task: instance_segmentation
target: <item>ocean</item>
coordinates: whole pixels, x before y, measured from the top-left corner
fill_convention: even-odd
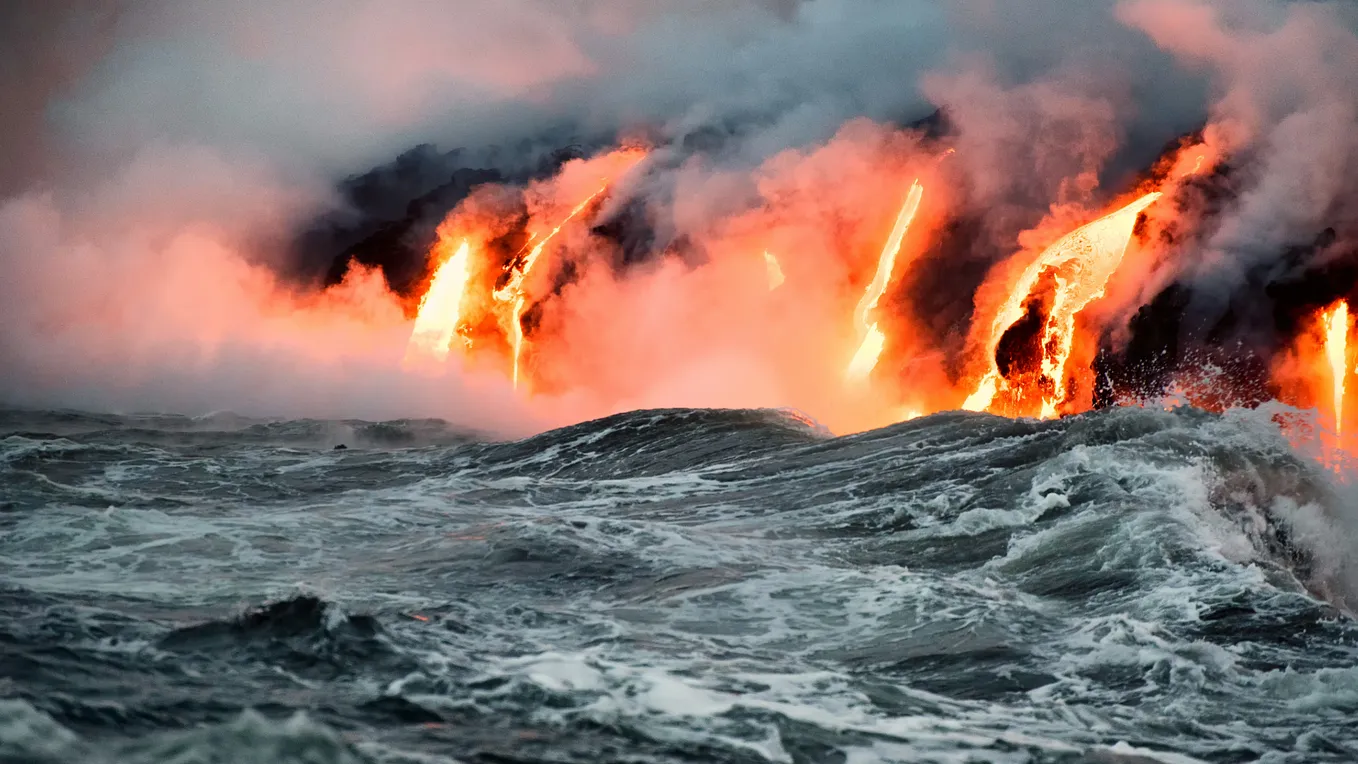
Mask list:
[[[364,422],[0,410],[0,761],[196,763],[825,762],[1358,762],[1358,573],[1358,497],[1343,479],[1286,443],[1264,409],[1215,414],[1193,409],[1115,408],[1045,422],[950,412],[839,438],[794,412],[771,410],[668,410],[631,412],[506,443],[435,420]]]

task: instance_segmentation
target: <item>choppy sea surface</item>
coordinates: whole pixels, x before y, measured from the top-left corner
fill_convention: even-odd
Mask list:
[[[61,762],[590,762],[1358,762],[1358,595],[1356,494],[1316,460],[1294,453],[1263,413],[1121,408],[1042,423],[952,412],[838,439],[787,411],[639,411],[511,442],[490,442],[437,421],[277,421],[0,410],[0,762]]]

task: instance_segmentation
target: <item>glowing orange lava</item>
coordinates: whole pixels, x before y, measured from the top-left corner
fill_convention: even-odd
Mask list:
[[[912,185],[879,258],[876,272],[855,310],[855,322],[860,329],[861,342],[846,370],[846,378],[855,382],[865,380],[876,366],[885,345],[886,337],[871,316],[890,282],[896,259],[904,237],[917,213],[923,191],[922,186],[917,178]]]
[[[771,291],[775,290],[784,283],[785,279],[779,262],[775,256],[766,251],[762,254],[765,261],[768,279],[769,289]]]
[[[1172,255],[1181,221],[1176,205],[1154,203],[1179,191],[1179,179],[1205,171],[1215,160],[1209,149],[1190,146],[1164,156],[1148,176],[1164,186],[1143,188],[1080,225],[1053,229],[1060,211],[1023,235],[1021,250],[973,293],[968,279],[948,280],[948,262],[927,262],[941,292],[894,314],[896,296],[919,258],[965,256],[970,239],[954,236],[953,222],[970,216],[969,196],[926,167],[929,147],[891,129],[861,124],[823,151],[785,153],[763,165],[752,181],[759,200],[728,214],[705,195],[713,188],[726,196],[727,173],[682,190],[684,206],[668,221],[651,196],[616,199],[655,224],[653,262],[634,269],[631,213],[602,228],[592,227],[624,176],[648,151],[621,148],[565,163],[555,176],[521,186],[490,186],[460,203],[448,216],[430,259],[436,265],[409,338],[405,362],[444,362],[450,352],[467,354],[469,366],[496,367],[539,408],[563,407],[592,415],[613,408],[664,405],[760,406],[769,401],[806,408],[838,431],[854,431],[924,416],[949,408],[1051,418],[1129,395],[1116,373],[1094,385],[1095,363],[1096,340],[1112,337],[1110,322],[1129,315],[1144,286],[1127,272],[1141,259],[1150,274]],[[1298,406],[1331,408],[1324,367],[1332,373],[1335,422],[1342,416],[1350,307],[1339,302],[1310,317],[1272,383],[1294,387]],[[506,261],[493,253],[510,236],[526,243]],[[839,288],[848,273],[854,278],[852,315]],[[948,299],[968,300],[975,314],[940,309]],[[547,295],[557,260],[566,260],[557,289]],[[1144,213],[1152,215],[1146,236],[1133,236]],[[541,323],[524,314],[545,298]],[[931,178],[931,204],[923,210],[923,180]],[[889,233],[884,224],[892,203],[900,204]],[[937,225],[940,239],[928,248],[921,246]]]
[[[508,321],[511,338],[513,361],[512,381],[514,388],[518,389],[520,373],[520,361],[524,337],[522,323],[522,318],[527,299],[524,283],[528,275],[540,258],[546,246],[562,229],[565,225],[588,207],[609,186],[607,180],[601,187],[574,208],[566,218],[533,246],[526,256],[514,260],[505,268],[511,275],[505,285],[493,293],[495,300],[508,306]]]
[[[1161,196],[1161,191],[1146,194],[1122,208],[1077,229],[1053,243],[1024,271],[995,316],[985,347],[988,367],[974,391],[963,404],[964,410],[977,411],[989,410],[998,392],[1007,389],[1008,383],[999,370],[996,352],[1005,333],[1025,315],[1025,305],[1045,272],[1052,272],[1056,292],[1044,322],[1041,338],[1041,381],[1043,385],[1040,417],[1053,418],[1067,394],[1065,367],[1073,346],[1075,316],[1090,303],[1103,295],[1107,283],[1125,256],[1138,216]]]
[[[408,343],[403,365],[408,368],[426,359],[438,362],[445,361],[460,320],[463,297],[470,274],[470,244],[464,239],[452,255],[443,262],[435,272],[428,289],[422,298],[412,333]],[[445,255],[452,243],[441,231],[435,246],[435,256]]]
[[[1324,351],[1330,368],[1332,379],[1332,409],[1336,434],[1342,433],[1343,411],[1347,368],[1347,354],[1349,319],[1349,309],[1346,301],[1339,301],[1322,314],[1322,323],[1324,331]]]
[[[907,408],[898,409],[895,416],[896,422],[901,422],[908,421],[922,417],[926,415],[924,412],[914,408],[906,407]]]

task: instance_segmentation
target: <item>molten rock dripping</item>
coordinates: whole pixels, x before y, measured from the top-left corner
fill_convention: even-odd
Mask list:
[[[464,239],[454,253],[443,262],[435,272],[428,289],[422,298],[403,363],[407,369],[423,360],[444,361],[459,324],[463,297],[470,274],[470,245]],[[441,231],[435,247],[436,256],[447,251],[451,244]]]
[[[897,254],[904,238],[917,212],[922,196],[922,185],[915,179],[879,257],[875,275],[855,309],[855,321],[860,331],[860,344],[846,370],[846,377],[851,381],[865,380],[876,366],[885,345],[886,337],[871,316],[891,280]]]
[[[1343,415],[1343,407],[1347,370],[1347,354],[1349,319],[1349,309],[1346,301],[1340,301],[1327,310],[1322,316],[1325,355],[1329,365],[1332,379],[1332,409],[1336,434],[1342,433]]]
[[[561,231],[564,226],[588,207],[609,186],[606,180],[601,187],[574,208],[566,218],[533,246],[526,256],[513,260],[506,268],[510,275],[509,279],[503,287],[492,294],[496,301],[507,306],[507,320],[511,337],[513,359],[512,381],[514,388],[518,389],[520,374],[520,360],[524,338],[522,320],[527,300],[525,280],[541,256],[547,244]]]
[[[775,290],[784,283],[785,279],[779,262],[775,256],[766,251],[763,254],[766,266],[769,288],[770,291]]]
[[[1073,346],[1075,316],[1090,303],[1103,295],[1107,283],[1124,257],[1140,213],[1161,197],[1161,192],[1150,192],[1118,210],[1077,229],[1049,246],[1023,273],[996,315],[986,345],[988,367],[974,391],[963,404],[964,409],[972,411],[989,410],[997,394],[1009,386],[996,361],[996,351],[1007,331],[1024,316],[1026,303],[1044,273],[1051,271],[1055,285],[1055,293],[1044,322],[1041,337],[1041,418],[1053,418],[1067,394],[1065,368]]]

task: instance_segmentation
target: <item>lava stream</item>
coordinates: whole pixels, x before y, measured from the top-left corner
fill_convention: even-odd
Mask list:
[[[784,283],[785,279],[779,262],[775,256],[766,251],[763,254],[766,265],[769,287],[770,292],[775,290]]]
[[[452,256],[447,258],[436,270],[428,289],[422,298],[403,362],[404,366],[408,368],[425,358],[440,362],[445,360],[459,323],[463,296],[470,274],[470,245],[464,239]],[[440,233],[435,252],[446,252],[452,243]]]
[[[1122,208],[1077,229],[1052,244],[1025,270],[996,315],[985,347],[989,366],[974,392],[963,403],[964,410],[981,411],[989,409],[997,393],[1008,386],[998,367],[996,352],[1005,333],[1025,315],[1025,301],[1032,294],[1044,272],[1053,271],[1056,292],[1044,323],[1041,341],[1041,377],[1051,388],[1042,395],[1041,418],[1053,418],[1056,414],[1056,408],[1066,397],[1065,367],[1073,346],[1075,317],[1088,304],[1103,295],[1107,283],[1124,257],[1140,213],[1161,197],[1161,191],[1146,194]]]
[[[558,234],[565,225],[588,207],[609,186],[607,180],[601,187],[579,204],[549,233],[535,244],[526,256],[511,262],[506,268],[511,276],[504,286],[493,293],[495,300],[509,305],[509,328],[511,333],[513,360],[512,380],[514,388],[518,387],[520,372],[520,360],[523,341],[522,315],[526,306],[526,293],[524,282],[536,263],[540,258],[546,245]],[[535,233],[530,242],[537,237]]]
[[[887,339],[875,321],[868,320],[890,282],[896,259],[904,237],[917,213],[923,191],[922,186],[917,178],[913,183],[906,200],[900,211],[890,234],[879,257],[876,273],[855,310],[855,322],[860,328],[862,340],[846,371],[846,377],[851,381],[860,381],[866,378],[876,366]]]
[[[1322,315],[1322,321],[1325,338],[1324,342],[1325,354],[1330,367],[1332,378],[1332,403],[1336,434],[1342,433],[1343,413],[1347,366],[1347,352],[1349,320],[1349,309],[1346,301],[1339,301]]]

